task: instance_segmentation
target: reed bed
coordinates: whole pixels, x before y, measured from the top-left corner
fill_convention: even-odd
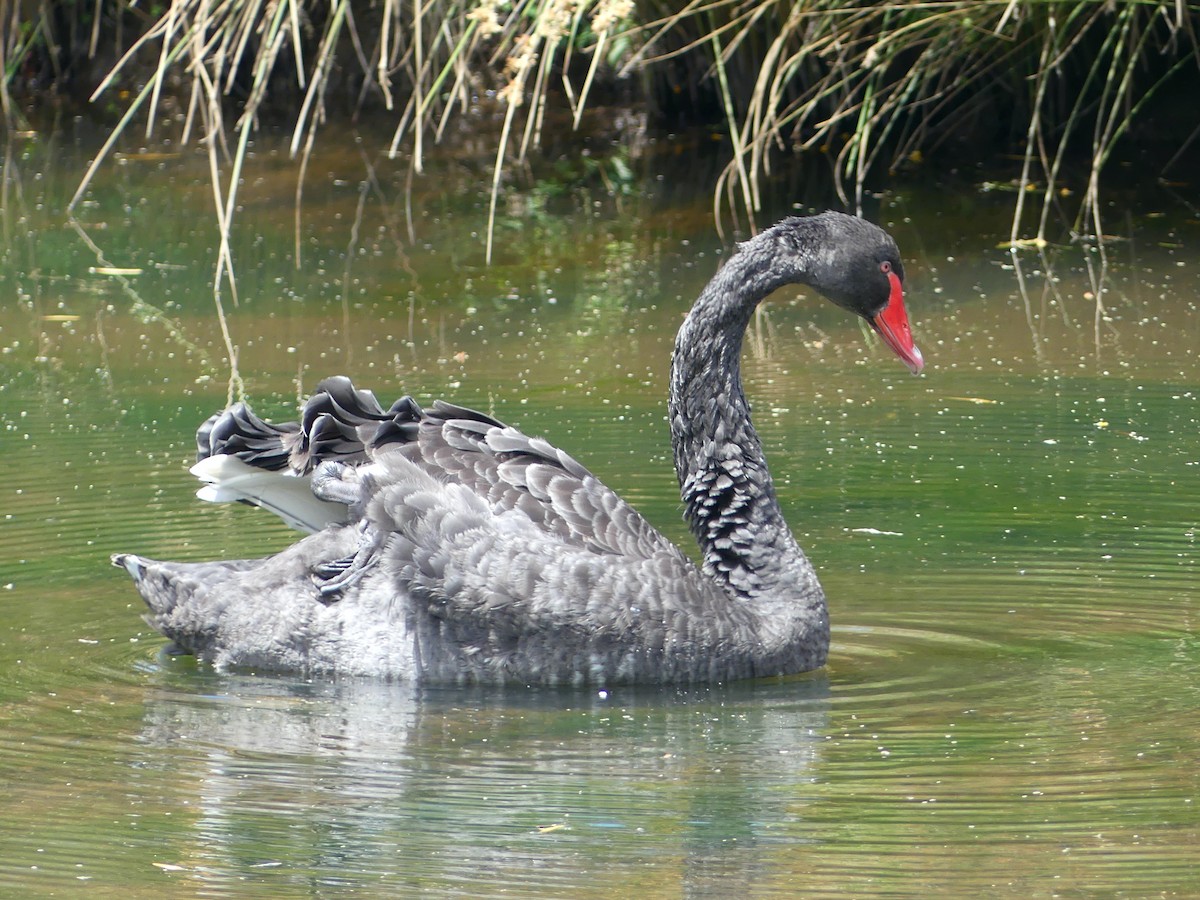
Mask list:
[[[1200,3],[1193,0],[916,0],[909,2],[849,2],[845,0],[696,0],[674,5],[656,0],[376,0],[172,0],[155,16],[126,0],[94,0],[86,29],[71,19],[77,56],[112,46],[112,60],[91,95],[101,99],[118,85],[134,89],[107,144],[81,182],[76,202],[121,135],[140,122],[152,137],[165,95],[183,99],[182,138],[207,146],[213,173],[214,204],[223,240],[217,279],[229,273],[228,237],[247,143],[264,114],[287,107],[302,186],[306,161],[331,109],[380,109],[395,122],[388,154],[407,153],[418,176],[430,144],[444,139],[450,122],[488,106],[500,117],[491,182],[492,217],[509,171],[537,151],[549,104],[562,104],[577,127],[598,83],[626,82],[659,114],[694,120],[714,111],[729,140],[728,163],[713,187],[717,222],[725,212],[753,230],[772,176],[798,154],[825,153],[844,204],[857,209],[879,174],[947,152],[958,137],[988,127],[993,148],[1019,155],[1011,244],[1045,244],[1052,213],[1077,235],[1101,235],[1102,177],[1116,147],[1158,92],[1183,70],[1200,70]],[[0,0],[3,110],[14,115],[10,87],[40,51],[60,61],[62,11],[83,12],[83,5],[56,0]],[[1069,169],[1086,173],[1069,210],[1062,199]]]

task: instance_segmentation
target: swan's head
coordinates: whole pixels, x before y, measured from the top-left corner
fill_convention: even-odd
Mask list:
[[[903,298],[904,272],[897,245],[890,235],[877,226],[860,218],[836,212],[826,212],[817,216],[788,219],[776,226],[776,236],[785,249],[780,263],[795,270],[788,273],[788,279],[809,285],[839,306],[864,318],[914,374],[923,369],[923,357],[913,341]]]

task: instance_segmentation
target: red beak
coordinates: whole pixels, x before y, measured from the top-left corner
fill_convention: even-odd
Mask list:
[[[920,373],[924,365],[922,354],[914,344],[904,303],[900,279],[894,272],[888,272],[891,285],[891,290],[889,300],[885,308],[876,316],[868,320],[884,341],[900,358],[914,374]]]

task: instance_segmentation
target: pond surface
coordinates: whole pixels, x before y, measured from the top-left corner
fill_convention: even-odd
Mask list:
[[[1103,314],[1097,317],[1094,249],[1058,247],[1051,261],[996,249],[1008,230],[1006,199],[965,186],[951,194],[897,188],[871,214],[893,230],[906,257],[910,314],[929,368],[916,379],[843,313],[795,292],[780,294],[756,322],[744,359],[748,390],[790,523],[818,568],[831,603],[834,639],[828,668],[797,679],[690,689],[466,690],[213,672],[165,655],[126,576],[107,563],[116,550],[184,560],[271,553],[295,536],[258,510],[199,504],[187,471],[196,423],[226,403],[230,369],[210,286],[217,248],[203,158],[131,149],[94,186],[71,227],[62,212],[95,143],[65,131],[60,137],[9,135],[5,163],[0,319],[0,610],[0,893],[17,895],[182,896],[967,896],[1195,896],[1200,890],[1200,659],[1197,540],[1200,518],[1199,224],[1166,199],[1109,243]],[[365,174],[359,153],[330,150],[311,167],[296,249],[291,165],[265,147],[248,168],[234,237],[239,299],[221,294],[247,395],[261,413],[284,418],[323,375],[344,371],[388,401],[404,392],[476,406],[564,446],[686,547],[663,416],[673,329],[723,256],[702,196],[686,203],[656,191],[653,175],[611,196],[600,180],[510,193],[500,219],[497,261],[484,267],[482,178],[451,161],[405,198],[403,164]]]

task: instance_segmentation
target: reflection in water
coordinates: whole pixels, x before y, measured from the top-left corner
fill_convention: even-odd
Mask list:
[[[770,686],[680,691],[622,690],[603,695],[546,691],[438,691],[371,682],[297,685],[271,678],[219,678],[219,691],[198,697],[160,691],[148,697],[143,736],[147,766],[170,764],[172,777],[194,786],[197,814],[190,832],[174,840],[180,876],[207,882],[333,883],[342,878],[440,887],[479,885],[491,878],[532,891],[588,891],[579,869],[610,874],[615,884],[628,883],[640,866],[652,866],[693,894],[745,892],[773,872],[771,847],[814,839],[803,832],[803,813],[826,724],[827,682],[814,677]]]

